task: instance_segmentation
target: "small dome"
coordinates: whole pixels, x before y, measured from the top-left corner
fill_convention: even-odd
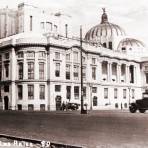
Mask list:
[[[85,38],[87,41],[91,41],[99,39],[99,37],[105,36],[110,37],[113,35],[114,32],[117,36],[121,35],[119,36],[125,35],[125,31],[119,26],[115,24],[108,22],[108,17],[105,11],[105,9],[103,9],[103,13],[101,18],[101,22],[100,24],[95,26],[88,31],[85,36]]]
[[[132,46],[136,47],[134,46],[139,47],[145,47],[144,43],[136,39],[132,38],[125,38],[123,39],[119,42],[118,48],[119,47],[124,47],[129,46],[134,47]]]

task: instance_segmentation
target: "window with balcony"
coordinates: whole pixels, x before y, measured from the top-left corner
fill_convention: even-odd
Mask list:
[[[79,86],[74,86],[74,97],[75,99],[79,99]]]
[[[28,99],[30,100],[34,99],[34,85],[28,85]]]
[[[28,79],[34,79],[34,62],[28,62]]]
[[[69,80],[70,80],[70,65],[68,64],[66,64],[66,79]]]
[[[60,77],[60,63],[56,63],[55,71],[55,75],[56,77]]]
[[[22,100],[23,96],[23,86],[22,85],[18,85],[18,99],[21,100]]]
[[[40,99],[45,99],[45,85],[40,85]]]
[[[18,77],[19,79],[23,79],[23,63],[18,63]]]
[[[39,64],[39,79],[44,79],[44,64],[45,63],[41,62]]]

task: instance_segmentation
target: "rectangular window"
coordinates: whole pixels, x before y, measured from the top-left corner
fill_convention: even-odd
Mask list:
[[[109,49],[112,49],[112,42],[109,42]]]
[[[79,76],[79,66],[75,65],[74,66],[74,80],[78,80]]]
[[[54,25],[54,30],[56,33],[58,28],[57,25]]]
[[[23,52],[18,52],[18,58],[23,58],[24,54],[23,56]]]
[[[52,23],[50,22],[46,22],[46,30],[48,31],[52,31]]]
[[[92,58],[92,64],[96,64],[96,58]]]
[[[132,99],[135,99],[135,89],[132,89]]]
[[[66,95],[68,100],[72,99],[71,98],[71,86],[66,86],[67,95],[66,93]]]
[[[2,62],[2,55],[0,55],[0,62]]]
[[[68,64],[66,64],[66,79],[69,80],[70,80],[70,65]]]
[[[22,100],[23,96],[23,89],[22,85],[18,85],[18,99],[21,100]]]
[[[5,66],[5,77],[7,77],[8,79],[9,75],[9,64],[6,63],[4,66]]]
[[[114,90],[114,99],[117,99],[118,95],[118,89],[116,87]]]
[[[5,59],[9,59],[9,53],[5,53]]]
[[[45,29],[45,25],[44,22],[40,22],[42,23],[39,25],[41,25],[41,29]]]
[[[28,104],[28,111],[33,111],[34,109],[34,105],[32,104]]]
[[[23,79],[23,63],[18,63],[18,77],[19,79]]]
[[[60,63],[56,63],[56,69],[55,67],[56,71],[55,69],[55,75],[56,77],[60,77]]]
[[[36,57],[35,56],[35,52],[31,51],[28,51],[27,53],[27,57],[32,58]]]
[[[108,88],[104,88],[104,99],[108,99]]]
[[[32,31],[33,27],[32,29],[33,25],[33,18],[34,17],[30,16],[30,31]]]
[[[9,92],[9,85],[5,85],[4,88],[4,92]]]
[[[40,85],[40,99],[45,99],[45,85]]]
[[[92,87],[92,93],[97,93],[97,87]]]
[[[74,97],[75,99],[79,99],[79,86],[74,86]]]
[[[73,54],[73,58],[74,62],[78,62],[78,52],[74,51]]]
[[[123,99],[126,99],[127,97],[127,90],[125,89],[123,89]]]
[[[45,58],[45,51],[40,51],[39,54],[39,58]]]
[[[55,52],[55,59],[59,60],[60,58],[60,53],[59,52]]]
[[[92,67],[92,79],[95,80],[96,80],[96,67]]]
[[[34,63],[32,62],[28,62],[28,79],[34,79]]]
[[[70,54],[66,54],[66,61],[70,61]]]
[[[55,85],[55,92],[60,92],[61,90],[61,85]]]
[[[39,79],[44,79],[44,64],[45,63],[41,62],[39,64]]]
[[[146,80],[146,84],[148,84],[148,73],[145,74]]]
[[[40,111],[45,111],[45,104],[40,104]]]
[[[83,99],[86,99],[86,87],[83,87]]]
[[[85,63],[85,57],[82,57],[82,62]]]
[[[83,66],[82,73],[83,71],[82,76],[83,74],[83,80],[86,80],[86,67]]]
[[[28,85],[28,99],[34,99],[34,85]]]

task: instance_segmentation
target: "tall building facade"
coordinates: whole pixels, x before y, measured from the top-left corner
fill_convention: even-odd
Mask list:
[[[11,10],[7,8],[0,10],[0,26],[5,29],[0,29],[0,101],[0,108],[5,110],[9,109],[16,110],[59,110],[62,102],[73,102],[81,104],[81,84],[80,80],[81,76],[80,58],[80,47],[79,38],[72,38],[70,30],[70,18],[61,19],[62,13],[55,13],[54,15],[46,11],[27,4],[22,3],[18,6],[18,10]],[[142,93],[148,87],[148,59],[146,55],[148,52],[143,43],[139,40],[128,37],[123,29],[119,26],[110,22],[104,8],[103,13],[99,24],[91,28],[86,34],[83,40],[82,57],[83,73],[82,71],[84,85],[83,88],[83,94],[84,104],[87,104],[87,108],[92,110],[105,109],[127,109],[130,103],[142,97]]]

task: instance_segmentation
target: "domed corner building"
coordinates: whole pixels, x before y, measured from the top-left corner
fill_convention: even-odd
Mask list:
[[[43,111],[60,110],[62,104],[68,102],[81,104],[81,82],[80,45],[79,38],[71,38],[69,29],[70,23],[65,20],[57,20],[61,17],[50,16],[48,12],[39,11],[37,7],[23,3],[18,5],[18,10],[14,10],[8,8],[0,10],[0,24],[1,28],[0,35],[0,109],[5,110],[39,110]],[[93,110],[108,109],[128,109],[129,104],[137,99],[142,98],[142,94],[148,86],[148,56],[148,50],[141,41],[127,36],[121,27],[108,21],[108,17],[104,8],[101,18],[101,23],[93,27],[87,32],[83,41],[83,53],[82,57],[83,65],[83,96],[84,104],[87,104],[87,109]],[[3,18],[7,15],[7,19]],[[25,22],[23,21],[25,17]]]

